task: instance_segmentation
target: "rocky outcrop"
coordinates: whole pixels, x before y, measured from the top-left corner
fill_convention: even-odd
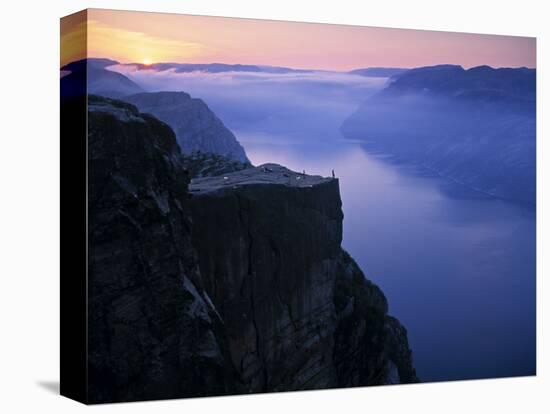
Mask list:
[[[221,176],[193,180],[190,186],[194,222],[193,243],[198,252],[202,284],[215,304],[225,326],[231,358],[248,392],[294,390],[409,382],[417,381],[405,332],[397,320],[387,315],[387,302],[381,290],[366,279],[356,263],[341,247],[343,218],[338,180],[304,175],[273,164],[269,164]]]
[[[156,92],[154,93],[142,93],[124,97],[124,100],[137,106],[140,111],[149,113],[171,126],[175,133],[178,142],[183,152],[189,155],[197,152],[214,154],[243,163],[250,164],[243,148],[239,143],[234,135],[210,109],[201,99],[193,98],[185,92]]]
[[[378,287],[368,281],[352,258],[340,248],[343,218],[338,180],[296,173],[274,164],[193,180],[188,189],[189,174],[170,126],[126,103],[91,95],[88,108],[89,219],[88,330],[88,402],[93,403],[382,384],[417,381],[404,329],[397,320],[387,315],[387,301]]]
[[[245,163],[216,154],[199,152],[195,152],[191,154],[182,154],[184,166],[188,170],[190,178],[199,178],[213,176],[217,176],[249,168],[251,167],[250,163]]]
[[[191,242],[191,214],[187,191],[188,175],[183,167],[179,148],[170,127],[151,116],[139,113],[135,107],[121,102],[91,96],[89,100],[89,205],[88,348],[88,402],[104,402],[226,394],[238,391],[238,380],[225,350],[222,323],[208,296],[198,283],[198,263]]]
[[[388,315],[388,306],[385,296],[379,288],[367,279],[359,267],[346,251],[341,251],[338,261],[334,294],[335,309],[338,320],[335,331],[334,363],[336,368],[338,386],[376,385],[383,384],[411,383],[418,381],[413,364],[412,353],[408,345],[407,332],[397,319]]]

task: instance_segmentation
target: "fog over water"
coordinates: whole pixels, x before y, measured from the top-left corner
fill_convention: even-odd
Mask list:
[[[116,67],[149,91],[182,90],[204,100],[236,135],[254,164],[277,162],[297,171],[330,176],[332,168],[339,179],[344,212],[344,246],[357,261],[367,276],[381,287],[389,300],[391,314],[399,318],[407,329],[418,375],[424,381],[535,374],[535,215],[534,210],[472,192],[419,167],[396,162],[390,155],[367,150],[360,140],[353,142],[343,138],[339,129],[343,121],[370,95],[385,86],[387,79],[323,72],[292,74],[274,74],[224,73],[218,74],[135,71],[127,67]]]

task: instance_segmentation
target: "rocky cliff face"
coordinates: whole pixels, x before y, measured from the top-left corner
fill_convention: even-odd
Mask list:
[[[536,197],[536,70],[524,68],[506,68],[494,69],[487,66],[476,67],[467,70],[455,65],[438,66],[412,69],[396,76],[386,88],[366,100],[343,124],[341,130],[345,137],[364,141],[367,149],[381,151],[392,155],[401,160],[421,165],[435,171],[440,175],[479,192],[535,207]]]
[[[215,154],[233,160],[250,164],[243,148],[239,143],[234,135],[208,107],[201,99],[192,98],[186,92],[157,92],[155,93],[141,93],[125,97],[124,100],[137,106],[140,111],[150,113],[173,128],[178,142],[183,152],[190,155],[196,152]]]
[[[93,96],[89,99],[89,271],[88,279],[89,303],[89,379],[89,403],[235,393],[238,382],[225,351],[222,324],[205,291],[198,284],[198,264],[191,242],[191,217],[187,189],[188,177],[181,161],[180,152],[173,133],[167,125],[148,115],[140,114],[132,105]]]
[[[191,178],[198,178],[212,176],[217,176],[228,173],[243,170],[251,167],[251,164],[247,162],[242,162],[219,155],[210,153],[197,152],[190,154],[182,154],[185,168],[187,169]]]
[[[104,402],[322,388],[416,381],[405,329],[387,314],[387,302],[381,291],[366,279],[351,257],[341,249],[342,217],[338,180],[301,175],[274,164],[195,180],[188,189],[189,175],[171,128],[149,115],[141,113],[132,105],[92,95],[89,99],[89,288],[88,402]]]
[[[193,219],[193,243],[198,252],[202,283],[215,304],[226,329],[230,356],[248,392],[294,390],[409,382],[417,381],[405,332],[396,319],[387,316],[387,302],[381,290],[366,279],[356,263],[341,247],[343,218],[338,180],[302,175],[277,165],[265,165],[217,177],[197,179],[191,183]]]

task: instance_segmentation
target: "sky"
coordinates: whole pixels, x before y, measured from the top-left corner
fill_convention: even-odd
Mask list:
[[[344,71],[367,67],[415,67],[446,63],[462,65],[466,68],[481,65],[500,67],[536,67],[536,42],[535,38],[370,27],[200,16],[174,14],[88,9],[87,14],[61,19],[61,65],[85,56],[85,49],[79,46],[87,35],[88,57],[106,57],[125,63],[155,63],[159,62],[253,64],[300,68]]]

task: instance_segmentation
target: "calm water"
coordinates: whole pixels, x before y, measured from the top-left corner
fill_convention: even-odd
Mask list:
[[[391,313],[406,326],[418,374],[423,381],[526,375],[535,374],[535,212],[499,200],[469,196],[460,189],[461,197],[451,196],[453,184],[420,169],[391,162],[383,156],[369,153],[358,144],[338,140],[321,146],[308,144],[278,145],[252,135],[240,134],[252,163],[277,162],[295,170],[328,176],[333,168],[340,179],[344,213],[344,246],[357,261],[367,276],[382,288],[389,300]]]

